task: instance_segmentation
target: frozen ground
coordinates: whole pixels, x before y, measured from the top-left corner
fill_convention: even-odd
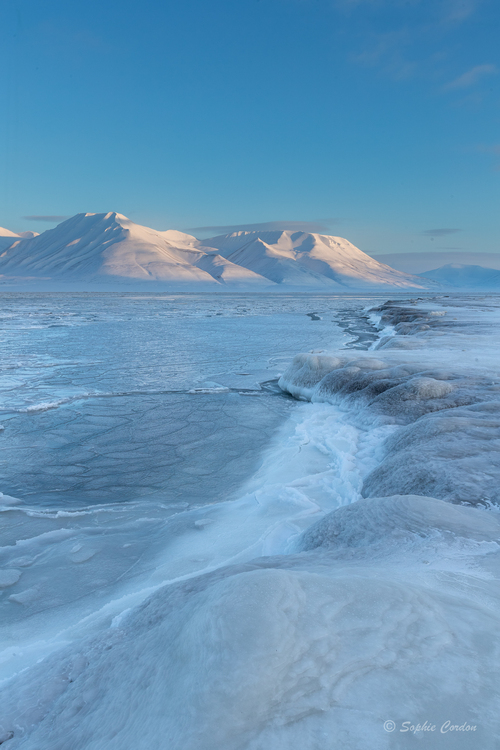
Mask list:
[[[381,299],[296,298],[118,297],[13,297],[3,302],[5,349],[4,480],[4,518],[1,565],[4,698],[0,737],[7,750],[149,748],[201,750],[296,750],[434,748],[495,749],[500,745],[498,675],[499,589],[498,442],[500,435],[499,299],[454,297],[386,303]]]

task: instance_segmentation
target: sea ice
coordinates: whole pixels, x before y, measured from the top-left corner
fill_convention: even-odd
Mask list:
[[[4,506],[7,530],[1,568],[23,574],[6,589],[12,620],[7,630],[0,738],[8,750],[102,750],[170,747],[185,750],[398,750],[423,744],[432,750],[497,750],[499,743],[500,517],[498,513],[500,414],[496,300],[455,299],[367,304],[383,335],[369,352],[323,345],[324,353],[299,354],[281,376],[280,388],[304,402],[289,411],[254,472],[230,502],[161,505],[154,499],[81,508],[36,508],[25,502]],[[229,383],[214,370],[197,382]],[[436,730],[401,732],[406,724],[417,727],[427,724]],[[26,653],[20,658],[13,655],[21,643]],[[54,410],[30,418],[47,419]],[[212,393],[188,398],[216,398]]]

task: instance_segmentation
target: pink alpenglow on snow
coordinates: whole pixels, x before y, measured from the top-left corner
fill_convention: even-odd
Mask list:
[[[410,289],[431,289],[437,287],[435,282],[395,270],[373,259],[343,238],[292,231],[242,231],[200,241],[193,236],[175,230],[159,231],[136,224],[121,214],[111,212],[106,214],[78,214],[38,236],[25,237],[11,233],[1,238],[0,271],[4,285],[10,283],[36,285],[37,281],[64,283],[114,284],[145,287],[154,283],[154,288],[210,289],[241,288],[265,291],[282,288],[339,292],[356,290]]]

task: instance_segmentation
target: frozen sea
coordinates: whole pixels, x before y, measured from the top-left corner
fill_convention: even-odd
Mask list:
[[[500,506],[500,300],[496,296],[427,298],[311,295],[18,294],[1,296],[1,403],[0,676],[4,696],[0,713],[0,741],[7,749],[299,750],[499,747]]]

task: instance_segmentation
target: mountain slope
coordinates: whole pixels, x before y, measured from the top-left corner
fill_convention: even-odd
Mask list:
[[[500,290],[500,270],[484,267],[477,265],[449,264],[430,271],[424,272],[421,276],[434,280],[443,285],[458,288],[470,288],[493,289]]]
[[[288,231],[260,232],[242,231],[202,241],[190,235],[173,230],[157,231],[134,223],[121,214],[112,212],[105,214],[79,214],[38,236],[26,238],[11,233],[3,238],[8,245],[0,248],[0,274],[4,284],[14,278],[18,284],[29,278],[32,285],[36,280],[55,281],[141,284],[155,282],[162,288],[178,285],[193,288],[245,287],[254,289],[287,288],[327,291],[380,290],[387,288],[420,289],[435,288],[436,282],[397,271],[376,261],[342,238]]]
[[[121,214],[111,212],[107,214],[79,214],[37,237],[24,240],[14,235],[10,246],[0,255],[0,274],[9,275],[72,280],[158,282],[173,284],[205,285],[210,288],[230,284],[268,287],[271,283],[266,279],[219,256],[219,260],[201,250],[195,237],[175,230],[157,231],[134,223]]]
[[[216,252],[234,262],[258,273],[277,283],[305,286],[315,286],[359,288],[388,286],[406,288],[427,288],[432,285],[422,279],[393,269],[380,263],[364,253],[346,239],[302,232],[280,231],[254,232],[243,231],[202,241],[205,252]]]
[[[275,284],[262,276],[225,258],[218,254],[204,254],[196,261],[195,265],[210,274],[218,281],[225,284],[249,284],[270,287],[276,286]]]
[[[200,254],[192,248],[195,238],[179,233],[173,238],[167,233],[158,232],[135,224],[122,215],[113,212],[106,214],[79,214],[63,222],[56,227],[32,239],[17,240],[3,253],[0,262],[0,273],[15,272],[18,276],[22,271],[32,276],[39,275],[83,279],[90,279],[101,276],[109,276],[148,280],[202,281],[209,284],[215,283],[213,277],[190,263],[193,254],[197,260]]]
[[[10,246],[13,242],[21,238],[32,238],[38,236],[38,233],[33,232],[29,231],[20,233],[15,233],[5,228],[0,227],[0,253],[6,248]]]
[[[0,227],[0,237],[8,237],[17,238],[21,236],[22,235],[12,232],[12,231],[2,227]]]

